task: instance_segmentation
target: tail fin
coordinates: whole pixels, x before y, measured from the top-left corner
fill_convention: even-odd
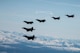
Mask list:
[[[32,26],[32,30],[36,30],[33,28]]]

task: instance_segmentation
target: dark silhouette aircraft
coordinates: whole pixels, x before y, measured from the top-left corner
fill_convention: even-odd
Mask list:
[[[35,22],[31,21],[23,21],[28,24],[33,24]]]
[[[27,32],[31,31],[31,32],[36,29],[32,28],[34,27],[28,28],[23,27],[23,30],[24,28]]]
[[[28,40],[32,40],[30,39],[34,40],[36,38],[35,35],[31,36],[24,35],[23,37],[27,38]]]
[[[55,20],[60,20],[60,17],[51,17]]]
[[[72,17],[73,19],[74,15],[65,15],[68,17]]]
[[[40,19],[36,19],[37,21],[41,23],[41,22],[45,22],[46,20],[45,19],[41,20]]]

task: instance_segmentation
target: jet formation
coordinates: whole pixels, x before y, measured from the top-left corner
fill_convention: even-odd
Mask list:
[[[27,38],[29,40],[34,40],[36,38],[35,35],[30,36],[24,35],[23,37]],[[26,30],[26,32],[30,32],[29,31],[33,32],[35,29],[33,27],[29,28],[23,27],[22,29]],[[46,19],[34,19],[40,23],[42,23],[46,22]],[[23,21],[27,24],[33,24],[35,22],[31,21]],[[50,17],[53,18],[55,20],[60,20],[60,16],[57,17],[53,16],[54,17]],[[64,15],[67,16],[69,18],[73,18],[74,16],[74,14],[70,15],[66,14],[68,15]]]

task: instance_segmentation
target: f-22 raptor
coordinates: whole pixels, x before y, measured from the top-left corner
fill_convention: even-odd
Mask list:
[[[60,17],[51,17],[55,20],[60,20]]]
[[[28,24],[33,24],[35,22],[31,21],[23,21]]]
[[[41,23],[41,22],[45,22],[46,20],[45,19],[41,20],[40,19],[36,19],[37,21]]]
[[[27,38],[28,40],[32,40],[30,39],[34,40],[36,38],[35,35],[31,36],[24,35],[23,37]]]
[[[31,31],[31,32],[36,29],[32,28],[34,27],[28,28],[24,27],[21,29],[25,29],[27,32]]]
[[[74,13],[73,15],[66,15],[67,17],[72,18],[74,17]]]

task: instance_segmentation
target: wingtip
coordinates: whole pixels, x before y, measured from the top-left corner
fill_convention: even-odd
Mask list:
[[[25,22],[24,20],[23,22]]]
[[[28,35],[23,35],[23,37],[26,37]]]
[[[37,18],[36,20],[38,20]]]

